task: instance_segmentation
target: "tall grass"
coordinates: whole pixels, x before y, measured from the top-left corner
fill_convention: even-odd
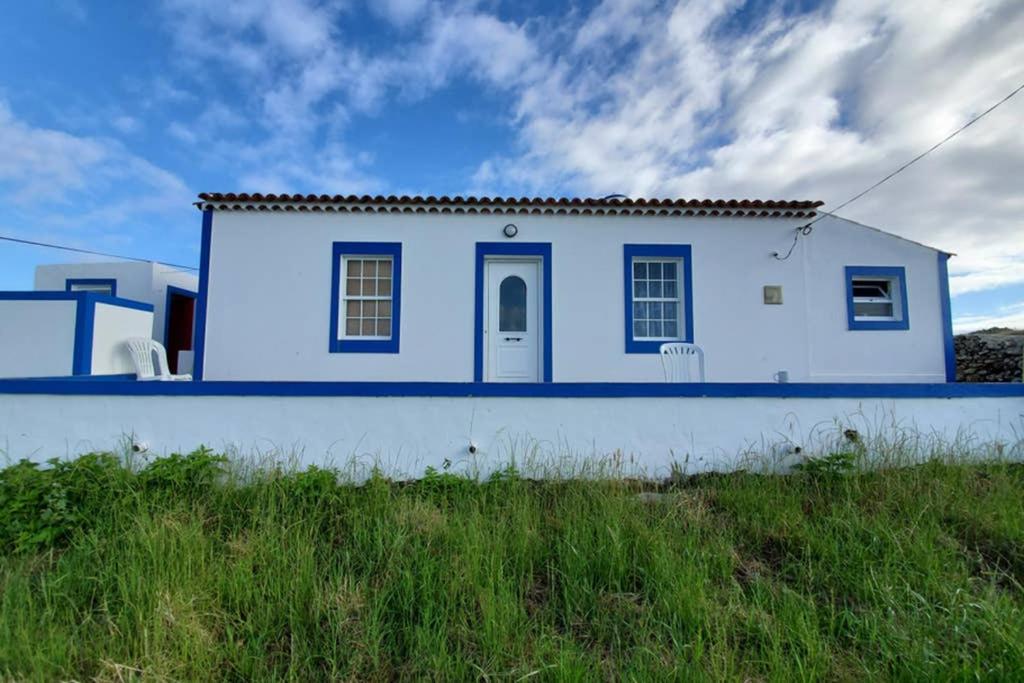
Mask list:
[[[432,471],[418,482],[392,482],[377,474],[357,486],[324,469],[288,470],[243,467],[203,450],[134,467],[111,455],[92,455],[42,468],[22,463],[0,471],[0,678],[51,680],[480,679],[490,680],[911,679],[1016,678],[1024,669],[1024,467],[1000,461],[970,464],[936,460],[913,466],[862,471],[844,456],[815,462],[792,476],[735,474],[675,478],[660,484],[598,478],[533,481],[508,468],[483,481]]]

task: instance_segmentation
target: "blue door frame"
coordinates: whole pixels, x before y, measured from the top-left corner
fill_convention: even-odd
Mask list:
[[[483,382],[484,354],[483,332],[484,310],[484,279],[485,263],[488,257],[515,256],[536,256],[541,258],[542,263],[543,311],[542,370],[543,382],[548,383],[552,382],[552,296],[551,273],[551,243],[478,242],[476,246],[474,340],[474,382]]]

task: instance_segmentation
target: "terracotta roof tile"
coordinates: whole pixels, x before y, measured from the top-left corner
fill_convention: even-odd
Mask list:
[[[621,198],[511,197],[391,196],[306,194],[216,193],[199,193],[198,208],[225,211],[322,211],[333,212],[523,214],[546,215],[638,215],[661,216],[719,216],[793,218],[812,218],[823,202],[804,200],[716,199]]]

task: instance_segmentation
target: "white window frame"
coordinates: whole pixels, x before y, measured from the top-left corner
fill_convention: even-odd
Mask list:
[[[654,303],[670,303],[675,305],[676,311],[677,336],[636,336],[631,327],[631,333],[634,340],[642,342],[676,342],[684,340],[686,331],[683,305],[684,299],[683,284],[683,257],[634,256],[631,263],[631,278],[632,308],[635,316],[636,304],[641,303],[647,304]],[[654,263],[671,263],[676,265],[676,297],[636,297],[636,282],[635,265],[639,263],[649,264]],[[664,325],[664,318],[660,319]],[[664,278],[660,278],[663,283]]]
[[[341,276],[339,284],[340,290],[339,294],[340,308],[338,338],[343,340],[360,341],[387,341],[393,339],[395,332],[394,301],[395,287],[395,258],[390,254],[343,254],[341,258]],[[347,293],[348,267],[350,261],[374,261],[378,263],[378,268],[381,261],[388,261],[391,265],[391,293],[387,295],[351,295]],[[348,311],[347,304],[351,301],[374,301],[378,302],[385,301],[391,303],[391,314],[387,317],[391,322],[391,335],[353,335],[347,333]],[[378,315],[373,320],[378,321],[384,317]],[[360,281],[364,280],[361,273]],[[359,317],[360,322],[365,318]]]

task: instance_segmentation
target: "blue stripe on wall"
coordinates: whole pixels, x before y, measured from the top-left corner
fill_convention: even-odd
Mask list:
[[[513,383],[379,382],[279,382],[270,381],[240,382],[221,381],[185,382],[92,381],[48,379],[0,380],[0,394],[128,395],[201,396],[280,396],[435,397],[604,398],[893,398],[913,398],[1024,397],[1024,383],[909,383],[893,384],[843,383],[545,383],[517,384]]]
[[[951,298],[949,288],[948,263],[950,255],[940,251],[937,255],[940,298],[940,302],[942,313],[942,319],[944,342],[945,373],[947,382],[956,382],[956,360],[951,309]]]
[[[200,381],[203,379],[205,367],[205,344],[207,320],[212,228],[213,209],[205,209],[202,215],[201,251],[200,258],[199,290],[196,308],[193,378]]]

